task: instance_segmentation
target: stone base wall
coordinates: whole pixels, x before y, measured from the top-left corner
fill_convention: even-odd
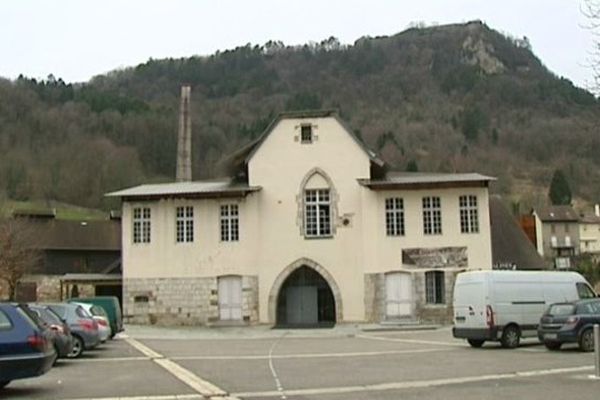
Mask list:
[[[445,304],[426,304],[426,295],[425,271],[403,270],[397,272],[403,272],[410,273],[413,283],[414,319],[424,323],[450,324],[453,319],[452,297],[457,271],[453,270],[447,270],[437,269],[445,272],[444,276],[445,284]],[[364,274],[365,290],[365,318],[366,322],[377,323],[386,320],[386,286],[385,273]]]
[[[128,278],[123,280],[123,297],[124,319],[127,323],[171,326],[176,325],[219,325],[218,277],[210,277],[208,278]],[[258,278],[254,276],[242,276],[242,323],[252,324],[258,322]]]
[[[35,283],[36,287],[36,302],[57,302],[61,301],[61,291],[60,280],[61,276],[57,275],[26,275],[19,281],[23,283]],[[83,285],[78,285],[79,296],[84,297],[95,296],[95,289],[94,285],[85,284]],[[7,300],[9,296],[8,287],[5,282],[0,282],[0,299]],[[70,293],[66,296],[70,298]]]

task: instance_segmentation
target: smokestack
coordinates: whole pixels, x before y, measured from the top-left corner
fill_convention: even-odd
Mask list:
[[[600,217],[600,204],[595,204],[595,215],[598,217]]]
[[[176,182],[190,182],[192,178],[191,139],[192,134],[191,129],[190,103],[191,97],[191,87],[186,85],[181,87],[181,96],[179,122],[178,142],[177,151]]]

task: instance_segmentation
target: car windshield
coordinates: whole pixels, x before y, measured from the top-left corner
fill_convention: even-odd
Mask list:
[[[42,320],[43,319],[46,323],[50,324],[54,324],[58,325],[62,324],[62,322],[60,318],[55,313],[48,309],[40,307],[41,308],[34,308],[39,314]]]
[[[577,309],[577,313],[580,314],[600,314],[600,302],[595,301],[593,302],[588,302],[578,305]]]
[[[78,306],[76,310],[76,314],[80,317],[85,318],[92,318],[92,317],[83,307],[79,306]]]
[[[555,304],[549,307],[548,313],[549,315],[556,316],[571,315],[573,314],[575,310],[575,306],[571,304]]]

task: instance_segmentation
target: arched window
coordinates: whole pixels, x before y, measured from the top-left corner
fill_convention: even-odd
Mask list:
[[[301,225],[302,227],[301,232],[307,238],[315,238],[332,237],[335,232],[336,204],[337,195],[329,177],[321,170],[317,168],[307,174],[301,185],[300,202]]]

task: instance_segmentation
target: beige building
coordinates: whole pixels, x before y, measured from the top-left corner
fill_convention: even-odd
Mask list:
[[[189,182],[144,185],[108,194],[123,199],[122,226],[123,292],[124,313],[130,322],[176,324],[257,323],[291,325],[325,325],[337,322],[397,320],[447,320],[451,314],[452,292],[455,274],[466,269],[492,269],[488,196],[488,185],[493,178],[474,173],[457,174],[395,173],[389,171],[385,163],[363,145],[332,111],[281,114],[258,139],[235,154],[230,161],[231,178],[219,181]]]
[[[593,213],[585,213],[580,215],[579,227],[580,245],[580,250],[581,254],[591,254],[596,256],[600,255],[600,205],[595,205]]]

